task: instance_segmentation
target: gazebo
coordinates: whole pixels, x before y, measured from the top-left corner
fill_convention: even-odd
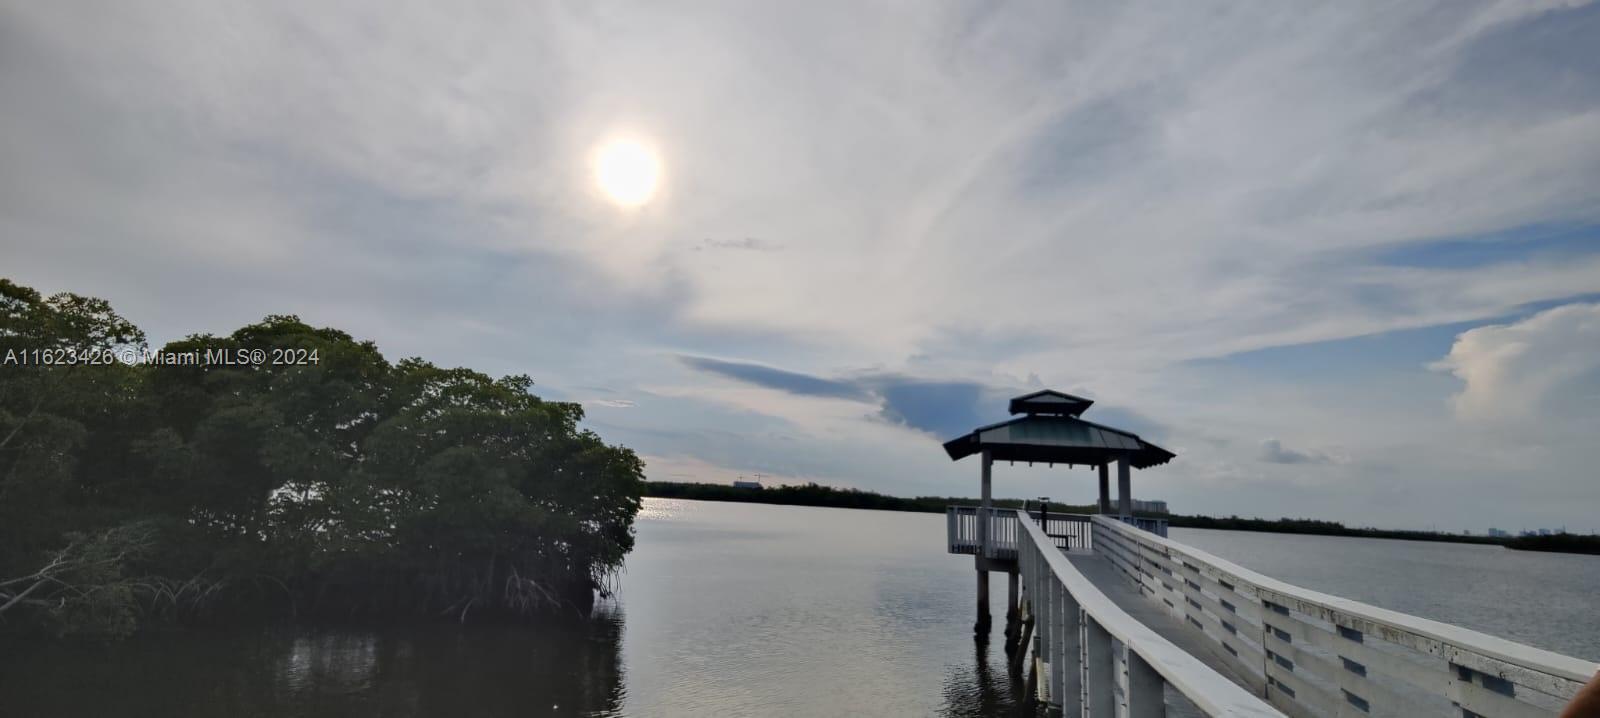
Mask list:
[[[1012,419],[979,428],[945,443],[943,447],[953,461],[975,454],[981,455],[981,506],[978,527],[980,546],[976,558],[980,629],[988,624],[988,570],[1008,570],[1011,589],[1015,593],[1015,567],[996,566],[989,556],[989,518],[992,510],[991,472],[994,461],[1093,466],[1099,470],[1098,512],[1112,514],[1109,486],[1109,466],[1117,464],[1118,488],[1117,516],[1129,521],[1132,517],[1131,469],[1144,469],[1168,463],[1176,454],[1141,439],[1137,434],[1084,420],[1080,417],[1094,402],[1089,399],[1048,389],[1013,398],[1008,405]]]

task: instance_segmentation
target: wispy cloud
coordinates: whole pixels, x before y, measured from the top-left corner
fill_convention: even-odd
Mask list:
[[[972,381],[944,381],[883,373],[869,373],[843,378],[825,378],[752,363],[686,356],[680,359],[693,368],[756,385],[797,395],[849,400],[874,404],[879,407],[876,417],[890,423],[947,439],[968,431],[981,423],[985,411],[992,413],[1001,406],[994,398],[1004,392]],[[991,405],[983,404],[986,397]]]
[[[1281,464],[1330,464],[1339,463],[1335,458],[1328,454],[1316,451],[1306,450],[1296,450],[1285,447],[1279,439],[1266,439],[1261,442],[1261,451],[1259,457],[1262,462]]]
[[[1553,306],[1599,292],[1600,162],[1600,8],[1561,0],[1291,3],[1226,14],[1190,4],[1031,2],[982,7],[955,2],[787,3],[757,14],[726,4],[618,6],[509,2],[460,7],[211,0],[107,7],[0,0],[0,245],[9,275],[30,285],[103,294],[161,339],[233,328],[270,312],[293,312],[376,341],[390,353],[535,376],[541,388],[579,400],[600,384],[633,399],[644,386],[682,390],[618,412],[617,436],[651,442],[652,454],[751,466],[757,450],[784,457],[780,473],[885,485],[935,437],[992,416],[1009,386],[1093,391],[1157,421],[1174,447],[1193,446],[1193,467],[1234,467],[1238,482],[1300,481],[1302,465],[1260,462],[1256,442],[1292,416],[1295,433],[1373,456],[1401,433],[1423,449],[1395,454],[1419,473],[1460,428],[1441,411],[1453,391],[1464,417],[1536,392],[1533,422],[1564,392],[1544,389],[1538,367],[1488,353],[1505,350],[1529,306]],[[1276,387],[1260,376],[1198,374],[1187,361],[1446,324],[1505,324],[1450,352],[1451,377],[1410,365],[1334,387]],[[622,133],[659,146],[665,174],[656,202],[620,213],[593,188],[587,164],[595,144]],[[712,389],[730,380],[779,392],[791,402],[765,409],[785,433],[760,443],[707,438],[747,429],[756,410]],[[1541,478],[1506,496],[1536,510],[1529,485],[1574,492],[1573,447],[1519,465]],[[966,475],[934,454],[913,473],[932,492]],[[706,430],[675,441],[643,432],[704,420]],[[1551,336],[1533,331],[1542,355],[1568,357]],[[1528,238],[1529,228],[1572,228],[1567,238]],[[1383,486],[1384,478],[1350,474],[1338,486]],[[1209,499],[1175,480],[1171,495]],[[229,291],[201,297],[197,277]],[[856,431],[877,443],[839,448]]]
[[[754,363],[730,361],[694,356],[683,356],[679,359],[692,368],[770,388],[802,395],[844,399],[865,400],[871,396],[867,391],[851,382],[826,379],[797,372],[788,371]]]
[[[581,403],[588,405],[599,406],[609,408],[630,408],[637,405],[635,401],[620,399],[590,399]]]
[[[741,250],[767,252],[781,251],[782,245],[750,237],[745,237],[738,239],[705,239],[695,250],[712,249]]]

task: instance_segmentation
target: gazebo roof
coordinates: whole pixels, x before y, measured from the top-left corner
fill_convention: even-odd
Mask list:
[[[944,443],[945,452],[954,460],[987,450],[993,460],[1092,465],[1107,464],[1127,457],[1134,468],[1143,469],[1167,463],[1176,455],[1142,439],[1136,434],[1087,421],[1078,417],[1093,401],[1063,393],[1046,390],[1012,399],[1011,412],[1024,414],[1003,422],[977,428],[968,434]]]
[[[1009,413],[1014,414],[1034,414],[1079,416],[1093,404],[1092,400],[1052,390],[1046,389],[1014,398],[1009,402]]]

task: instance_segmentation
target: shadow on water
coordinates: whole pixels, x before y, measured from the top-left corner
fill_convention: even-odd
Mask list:
[[[974,641],[973,662],[970,667],[955,667],[949,672],[944,683],[944,705],[939,714],[956,718],[1005,716],[1009,718],[1032,717],[1039,713],[1027,700],[1022,682],[1010,674],[1007,661],[1003,656],[996,656],[989,641]]]
[[[437,626],[351,630],[199,631],[142,637],[115,644],[36,642],[7,639],[6,651],[0,651],[0,705],[5,716],[307,716],[460,716],[619,715],[623,696],[620,613],[602,613],[590,622],[524,626]]]

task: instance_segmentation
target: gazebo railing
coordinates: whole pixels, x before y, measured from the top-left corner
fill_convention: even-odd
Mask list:
[[[1479,716],[1485,718],[1532,718],[1553,716],[1598,669],[1594,663],[1511,642],[1494,636],[1305,589],[1256,573],[1210,554],[1106,518],[1096,518],[1093,524],[1096,548],[1140,588],[1142,594],[1209,639],[1242,678],[1289,716]]]
[[[1018,522],[1015,511],[989,508],[986,522],[979,520],[985,513],[981,507],[969,506],[947,506],[947,534],[950,553],[980,556],[985,525],[991,540],[986,558],[1005,559],[1015,559],[1018,528]]]
[[[1069,549],[1084,549],[1090,547],[1092,541],[1091,516],[1086,514],[1078,514],[1051,512],[1043,512],[1043,520],[1041,524],[1041,511],[1031,510],[1026,513],[1034,523],[1039,524],[1047,536],[1053,539],[1058,548]]]
[[[979,516],[982,507],[970,506],[947,506],[947,524],[948,552],[957,554],[976,555],[980,553],[981,539]],[[1043,512],[1045,534],[1055,540],[1057,547],[1065,549],[1086,549],[1092,547],[1093,535],[1090,522],[1093,515],[1050,512]],[[1015,557],[1017,532],[1016,513],[1010,509],[991,509],[988,523],[991,534],[995,539],[988,557],[1009,559]],[[1167,520],[1142,517],[1120,518],[1128,524],[1163,537],[1167,536]],[[1041,512],[1035,509],[1024,512],[1036,524],[1041,521]]]

